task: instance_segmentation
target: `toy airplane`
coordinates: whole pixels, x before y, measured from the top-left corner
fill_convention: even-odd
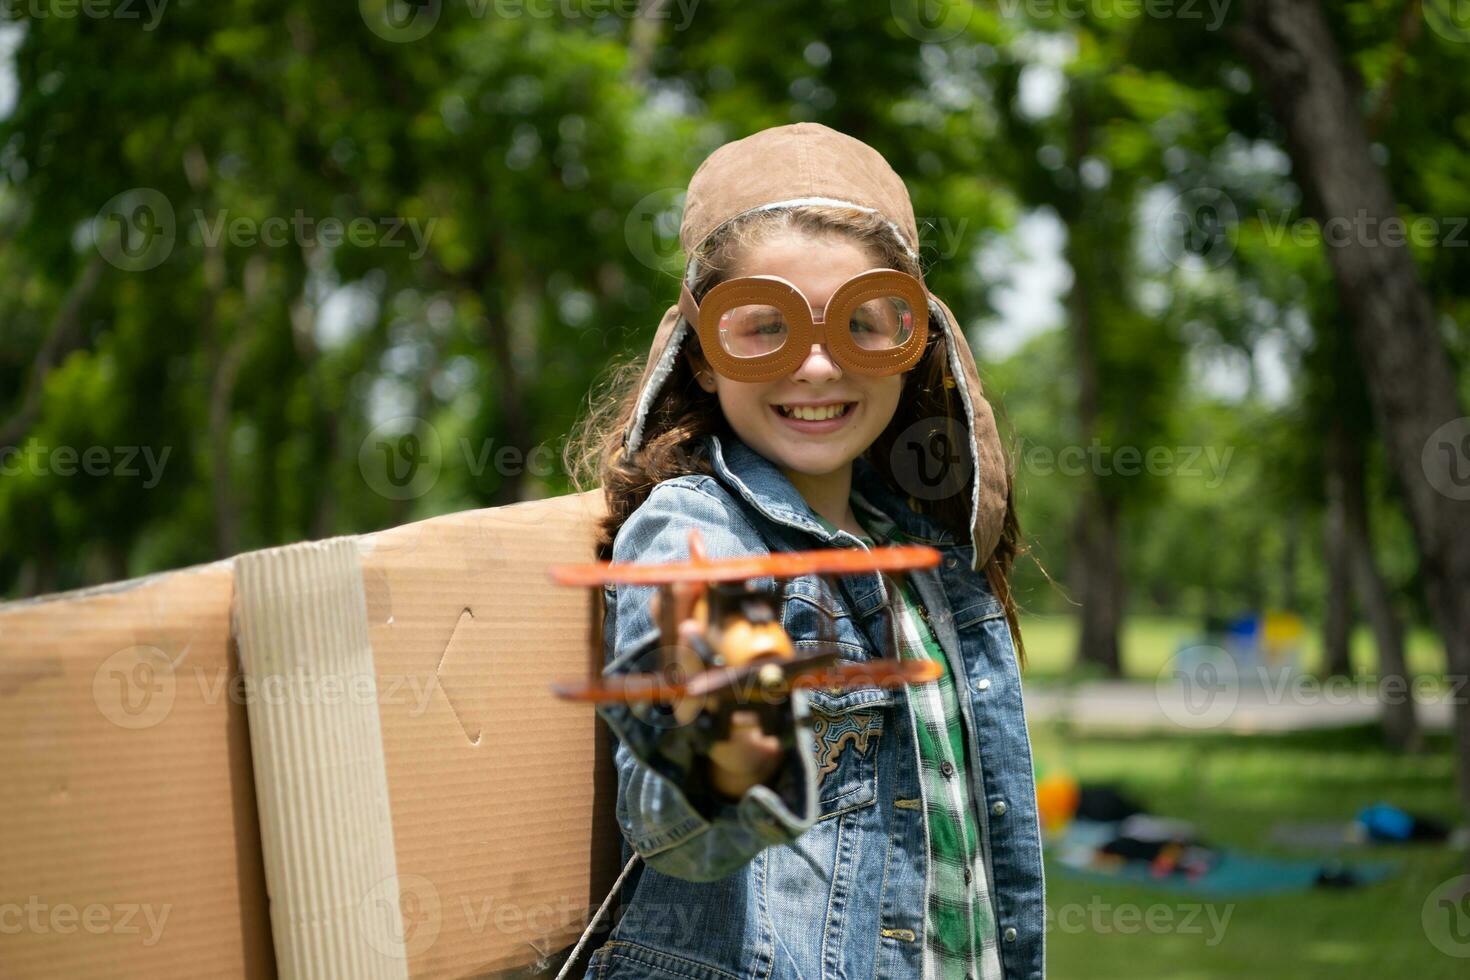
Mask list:
[[[605,676],[597,680],[556,683],[551,688],[558,697],[578,702],[626,704],[641,718],[693,729],[699,751],[706,751],[711,743],[728,738],[731,712],[744,708],[756,711],[763,731],[789,745],[795,727],[808,719],[792,715],[790,695],[795,688],[821,686],[836,694],[853,686],[918,684],[937,678],[943,667],[930,660],[877,659],[839,664],[836,647],[800,655],[781,624],[779,595],[751,588],[751,580],[767,576],[782,579],[809,574],[841,576],[875,571],[898,573],[937,565],[941,555],[931,547],[907,545],[868,549],[830,549],[710,560],[697,530],[689,531],[689,560],[661,565],[605,562],[551,567],[551,580],[567,586],[599,587],[608,583],[660,586],[653,612],[661,630],[643,654],[657,653],[661,672]]]

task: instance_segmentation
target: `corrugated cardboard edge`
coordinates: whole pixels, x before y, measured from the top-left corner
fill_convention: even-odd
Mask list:
[[[248,715],[277,970],[284,979],[340,975],[371,980],[406,980],[408,973],[402,938],[400,901],[373,653],[368,637],[365,593],[355,540],[350,537],[248,553],[236,559],[236,633],[242,668],[249,686]]]

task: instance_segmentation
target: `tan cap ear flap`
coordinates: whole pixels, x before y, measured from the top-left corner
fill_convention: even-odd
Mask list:
[[[680,329],[682,320],[678,305],[673,305],[667,309],[656,331],[647,362],[638,386],[638,400],[634,414],[623,437],[624,451],[635,452],[642,443],[647,415],[663,384],[673,369],[685,331]]]
[[[975,360],[964,333],[946,304],[931,293],[931,297],[944,315],[944,327],[950,339],[951,367],[970,416],[971,449],[975,465],[973,523],[972,531],[976,569],[982,568],[999,542],[1003,528],[1010,485],[1010,479],[992,409],[984,395]]]

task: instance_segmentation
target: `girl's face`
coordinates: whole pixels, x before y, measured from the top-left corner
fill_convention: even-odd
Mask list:
[[[843,371],[822,345],[814,345],[807,358],[793,373],[774,381],[753,383],[733,381],[716,373],[691,348],[691,357],[700,385],[717,394],[723,413],[733,430],[747,444],[785,471],[816,478],[843,471],[874,442],[893,417],[903,385],[903,374],[876,377]],[[730,276],[779,275],[797,286],[812,305],[813,316],[823,313],[830,296],[849,278],[883,264],[855,243],[836,238],[818,239],[799,232],[786,232],[755,246],[731,272]],[[841,413],[827,418],[834,407]]]

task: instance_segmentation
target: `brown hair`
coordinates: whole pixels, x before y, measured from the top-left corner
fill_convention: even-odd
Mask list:
[[[681,351],[647,413],[642,444],[635,453],[626,453],[622,441],[636,411],[645,359],[617,363],[589,397],[589,410],[572,430],[563,458],[577,490],[603,486],[608,512],[599,525],[598,556],[608,560],[617,531],[661,481],[685,474],[712,474],[702,437],[709,433],[727,434],[729,429],[715,394],[702,390]],[[784,231],[797,231],[816,238],[845,237],[868,251],[878,264],[922,277],[921,265],[900,245],[886,219],[878,214],[838,205],[804,205],[746,213],[731,220],[706,238],[691,259],[694,276],[689,288],[697,301],[728,276],[748,250]],[[907,375],[894,417],[865,454],[877,471],[900,494],[891,463],[893,446],[900,433],[921,420],[940,419],[952,446],[968,442],[965,408],[949,368],[949,343],[945,331],[931,328],[924,355]],[[983,567],[992,590],[1003,605],[1022,667],[1026,660],[1008,575],[1023,546],[1012,486],[1008,496],[1001,540]],[[931,517],[961,542],[970,540],[971,493],[958,492],[934,501],[909,500],[912,508]],[[686,324],[685,341],[698,347],[698,336]],[[939,312],[930,304],[931,324]]]

